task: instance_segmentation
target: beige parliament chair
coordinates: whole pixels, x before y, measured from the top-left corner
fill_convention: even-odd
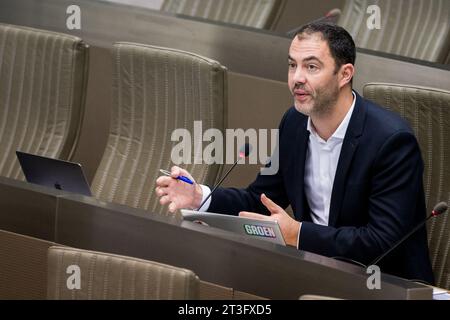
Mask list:
[[[421,150],[425,168],[424,173],[424,183],[427,209],[429,213],[436,204],[442,201],[450,203],[450,91],[406,85],[378,83],[370,83],[364,86],[364,97],[398,113],[408,121],[416,134]],[[437,286],[450,289],[450,216],[448,212],[440,216],[431,219],[427,226],[431,261]]]
[[[74,152],[78,139],[83,118],[88,66],[88,46],[79,38],[64,34],[18,26],[0,24],[0,175],[17,179],[24,179],[15,154],[16,150],[65,159],[70,159]]]
[[[56,244],[52,242],[0,229],[0,300],[9,300],[26,299],[41,300],[46,299],[47,275],[47,252],[49,247]],[[13,209],[9,214],[15,214]]]
[[[346,29],[353,37],[357,47],[364,48],[434,62],[445,63],[450,49],[450,1],[445,0],[346,0],[338,24]],[[372,20],[371,16],[374,11],[368,10],[370,5],[377,5],[380,9],[381,29],[370,29],[367,24],[371,25]]]
[[[132,299],[141,300],[152,299],[165,300],[198,299],[199,295],[199,279],[192,271],[185,269],[150,261],[130,257],[66,247],[52,246],[48,250],[47,298],[51,300],[68,300],[72,299],[83,300],[128,300]]]
[[[209,144],[205,142],[201,145],[201,133],[213,128],[223,131],[225,127],[227,99],[227,69],[217,62],[195,54],[172,49],[132,43],[116,43],[114,47],[115,53],[115,65],[113,79],[113,99],[111,125],[106,148],[92,184],[93,193],[98,199],[161,213],[167,212],[167,208],[161,206],[154,190],[156,178],[161,175],[159,168],[170,170],[174,160],[178,164],[182,156],[186,156],[184,163],[179,165],[191,172],[196,181],[211,184],[215,182],[222,168],[220,164],[206,164],[204,160],[199,164],[194,162],[194,154],[198,159],[203,152],[203,147]],[[180,140],[186,144],[185,153],[174,151],[174,157],[171,156],[174,147],[181,144]],[[202,121],[197,123],[197,129],[194,133],[194,121]],[[180,138],[179,133],[184,134],[184,138]],[[175,141],[170,141],[173,133]],[[189,146],[192,154],[188,154]]]
[[[262,29],[271,29],[277,22],[287,0],[247,0],[243,1],[237,0],[165,0],[161,7],[161,11],[163,11],[190,16],[250,27]]]

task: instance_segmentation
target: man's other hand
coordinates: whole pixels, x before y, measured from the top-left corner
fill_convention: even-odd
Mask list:
[[[261,196],[261,201],[266,208],[270,211],[271,215],[269,216],[264,215],[252,212],[241,211],[238,216],[254,219],[263,220],[277,221],[279,225],[285,241],[287,245],[297,247],[297,243],[300,230],[301,223],[291,218],[288,213],[270,199],[263,193]]]

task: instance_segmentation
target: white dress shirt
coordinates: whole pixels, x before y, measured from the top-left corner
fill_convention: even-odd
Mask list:
[[[308,147],[305,164],[305,171],[304,180],[306,197],[309,205],[312,221],[317,224],[324,225],[328,225],[331,196],[336,171],[343,142],[348,126],[354,107],[356,98],[353,92],[353,101],[349,110],[337,129],[327,141],[323,140],[317,133],[312,123],[310,118],[308,118],[307,129],[310,133]]]
[[[211,192],[211,190],[208,186],[200,184],[200,185],[202,189],[202,197],[201,204]],[[206,212],[208,209],[210,205],[212,196],[211,196],[202,207],[197,210],[200,212]]]

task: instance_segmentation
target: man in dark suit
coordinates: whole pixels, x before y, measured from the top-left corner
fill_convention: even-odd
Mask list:
[[[279,171],[273,175],[259,175],[247,189],[225,188],[218,189],[202,209],[212,212],[232,214],[258,219],[277,220],[287,244],[308,251],[327,256],[347,258],[367,264],[386,251],[425,217],[425,203],[422,179],[423,165],[418,144],[409,126],[398,116],[364,99],[351,89],[356,51],[352,38],[343,28],[322,22],[315,22],[301,28],[291,43],[288,61],[289,65],[288,84],[294,98],[294,105],[285,114],[279,126]],[[434,283],[428,252],[426,230],[424,227],[384,259],[380,265],[381,271],[412,279],[416,279]],[[191,176],[184,170],[174,166],[171,177],[158,177],[156,190],[162,204],[169,204],[170,212],[182,208],[198,208],[209,192],[209,188],[196,184],[191,186],[174,179],[180,175]],[[291,218],[284,210],[288,205],[292,206],[295,218]]]

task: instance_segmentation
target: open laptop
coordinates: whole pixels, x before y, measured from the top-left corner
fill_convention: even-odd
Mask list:
[[[226,230],[240,234],[267,241],[285,246],[285,242],[278,224],[276,221],[266,221],[246,218],[237,216],[205,212],[201,212],[190,210],[182,209],[181,213],[183,220],[195,222],[204,225]]]
[[[92,196],[91,190],[83,172],[80,164],[36,155],[19,151],[15,151],[23,172],[28,182],[75,193],[88,196]]]

